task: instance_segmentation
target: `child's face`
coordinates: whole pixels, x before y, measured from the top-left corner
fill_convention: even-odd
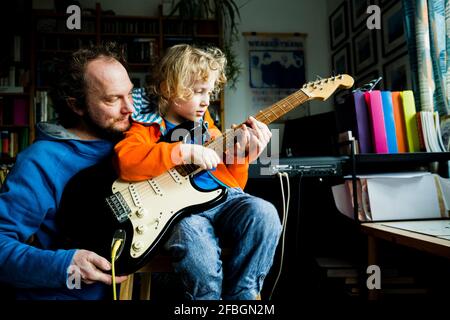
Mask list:
[[[184,122],[186,120],[197,122],[203,117],[209,105],[210,100],[210,96],[213,91],[215,82],[217,77],[217,73],[211,73],[207,81],[196,81],[192,90],[193,90],[193,94],[192,98],[188,100],[176,99],[170,105],[166,116],[170,122],[177,124]]]

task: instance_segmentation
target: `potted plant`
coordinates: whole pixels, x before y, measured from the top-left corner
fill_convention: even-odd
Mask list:
[[[218,21],[222,28],[223,32],[223,41],[222,48],[227,58],[227,63],[226,74],[228,79],[228,83],[231,88],[235,88],[241,70],[241,66],[232,49],[233,43],[239,39],[239,31],[237,27],[240,17],[239,8],[234,0],[172,0],[172,9],[169,15],[170,16],[178,13],[181,18],[191,20],[192,22],[197,19],[204,19],[212,16]]]

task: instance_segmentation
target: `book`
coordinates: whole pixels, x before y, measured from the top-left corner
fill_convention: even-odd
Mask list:
[[[446,152],[446,148],[443,141],[440,126],[440,119],[439,115],[437,111],[435,111],[434,114],[434,122],[436,131],[436,135],[438,140],[438,143],[442,152]]]
[[[23,93],[24,91],[23,87],[11,86],[0,86],[0,93]]]
[[[9,136],[9,132],[5,130],[4,130],[0,132],[0,134],[2,142],[2,149],[1,151],[3,156],[9,156],[10,144]]]
[[[416,114],[417,126],[418,130],[418,134],[420,150],[423,151],[427,151],[428,147],[427,149],[428,146],[425,139],[424,132],[424,126],[422,125],[422,121],[421,117],[420,112]]]
[[[398,152],[400,153],[409,152],[407,137],[406,133],[406,129],[403,110],[403,104],[401,94],[400,92],[392,92],[391,97],[392,95],[392,100],[395,126],[397,142]]]
[[[410,90],[406,90],[401,93],[402,99],[405,124],[409,152],[416,152],[420,151],[420,147],[419,140],[417,125],[416,114],[416,109],[415,105],[413,92]]]
[[[28,125],[28,109],[27,100],[25,99],[15,98],[13,104],[13,124],[18,125]]]
[[[388,153],[387,137],[384,116],[381,94],[380,90],[372,90],[374,91],[365,92],[364,95],[366,103],[368,108],[369,118],[370,127],[372,136],[373,148],[374,152],[379,154],[382,153]]]
[[[357,135],[357,139],[359,142],[359,149],[361,153],[371,153],[373,149],[372,145],[372,141],[370,131],[369,119],[367,107],[363,92],[358,91],[353,93],[354,105],[356,116]]]
[[[389,153],[398,153],[397,139],[396,132],[394,115],[392,99],[392,95],[390,91],[382,91],[381,94],[382,98],[382,102],[384,117],[388,150]]]
[[[417,113],[418,123],[419,121],[418,127],[418,131],[420,128],[419,139],[422,135],[423,139],[423,142],[425,146],[425,151],[430,152],[442,152],[445,150],[439,139],[438,135],[440,135],[436,126],[436,121],[435,112],[427,111],[421,111]]]
[[[22,39],[20,36],[16,35],[14,37],[13,56],[14,62],[21,62],[22,58]]]

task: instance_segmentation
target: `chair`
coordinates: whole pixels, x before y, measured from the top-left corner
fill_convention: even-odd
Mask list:
[[[150,300],[151,288],[151,280],[152,272],[173,272],[173,268],[171,263],[171,259],[169,254],[159,253],[154,257],[143,267],[135,273],[139,273],[141,280],[140,292],[139,297],[140,300]],[[134,274],[129,274],[128,279],[120,284],[120,291],[119,300],[132,300],[133,296]],[[230,255],[232,249],[228,248],[224,248],[222,251],[221,258],[223,259]]]
[[[170,259],[170,256],[165,254],[158,254],[152,259],[146,265],[136,272],[140,274],[141,279],[140,294],[140,300],[150,300],[151,288],[151,280],[152,272],[172,272],[173,270]],[[127,280],[121,283],[120,287],[120,291],[119,300],[132,300],[133,294],[134,274],[130,274]]]

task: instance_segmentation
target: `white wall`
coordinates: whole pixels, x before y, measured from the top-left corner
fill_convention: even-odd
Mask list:
[[[240,32],[268,32],[291,33],[298,32],[307,34],[305,55],[306,77],[308,81],[316,79],[316,75],[328,78],[330,71],[330,66],[328,24],[326,1],[322,0],[311,1],[307,0],[235,0],[240,5],[244,4],[240,10],[241,15]],[[225,91],[225,127],[229,126],[233,123],[239,123],[244,120],[243,116],[252,114],[251,105],[251,97],[248,73],[248,59],[247,46],[242,36],[240,42],[234,47],[242,66],[242,74],[235,90],[229,89]],[[331,103],[312,101],[309,110],[311,115],[331,110]]]

